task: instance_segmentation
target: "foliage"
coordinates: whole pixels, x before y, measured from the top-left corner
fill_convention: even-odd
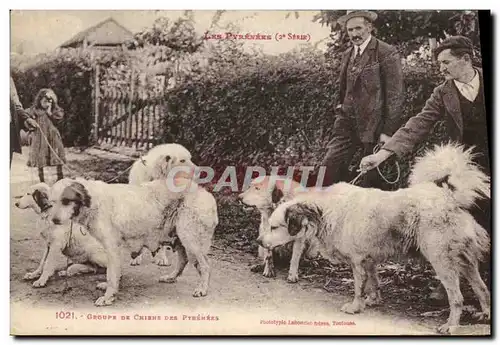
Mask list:
[[[455,11],[447,10],[443,11],[387,10],[375,10],[378,16],[374,24],[376,36],[389,44],[399,46],[404,51],[405,56],[423,44],[430,38],[434,38],[438,40],[443,39],[448,35],[464,35],[470,38],[475,46],[479,46],[479,29],[477,12],[473,11]],[[348,44],[348,38],[346,33],[338,22],[339,18],[347,12],[343,11],[332,11],[327,10],[319,12],[313,20],[323,25],[331,26],[332,34],[332,40],[330,43],[330,50],[337,51],[341,51],[345,49]]]

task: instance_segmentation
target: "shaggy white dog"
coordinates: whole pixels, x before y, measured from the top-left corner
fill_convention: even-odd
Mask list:
[[[104,295],[96,300],[95,304],[99,306],[112,304],[118,290],[121,273],[119,247],[123,242],[134,252],[146,247],[152,251],[158,247],[159,243],[168,239],[175,233],[178,241],[172,245],[178,254],[177,267],[171,275],[160,277],[160,281],[172,283],[182,272],[188,261],[192,261],[201,278],[192,296],[206,296],[209,283],[210,267],[207,255],[215,228],[218,223],[216,202],[212,195],[189,179],[175,178],[173,182],[175,186],[186,187],[179,191],[173,191],[166,180],[157,180],[137,186],[128,184],[109,184],[99,181],[75,180],[63,179],[54,184],[53,189],[62,191],[57,198],[50,199],[54,204],[50,219],[56,224],[67,224],[72,221],[85,226],[89,234],[95,237],[104,247],[108,260],[106,291]]]
[[[144,156],[139,159],[133,164],[129,174],[129,184],[136,185],[160,179],[166,179],[170,171],[177,166],[186,166],[193,169],[197,166],[191,162],[191,153],[182,145],[174,143],[168,143],[155,146]],[[154,261],[157,265],[164,266],[169,266],[167,251],[168,246],[162,245],[154,256]],[[131,265],[140,265],[145,251],[142,248],[141,251],[132,255]]]
[[[251,182],[249,188],[238,196],[243,204],[254,207],[261,213],[261,221],[259,225],[259,237],[265,232],[270,231],[269,218],[272,212],[278,204],[289,200],[301,193],[308,191],[308,189],[292,179],[285,179],[269,176],[255,178]],[[292,242],[274,249],[270,251],[259,245],[258,252],[258,256],[263,262],[251,267],[251,272],[262,272],[263,276],[268,277],[275,277],[274,260],[291,260],[293,246],[296,242]],[[294,260],[290,264],[290,269],[287,281],[291,283],[295,283],[299,280],[297,274],[299,262]],[[307,249],[306,256],[309,258],[315,258],[318,254],[314,239],[312,243],[308,242],[306,244]]]
[[[437,147],[418,160],[413,168],[409,187],[393,191],[364,188],[345,183],[334,184],[327,192],[314,192],[301,194],[292,200],[278,206],[269,219],[271,231],[258,238],[259,244],[269,249],[288,242],[316,237],[322,245],[321,252],[324,257],[341,255],[352,265],[355,284],[355,294],[353,302],[344,305],[341,310],[347,313],[362,312],[365,306],[364,296],[367,279],[375,279],[376,264],[394,255],[420,253],[431,263],[447,292],[450,306],[449,320],[437,330],[442,333],[448,333],[450,327],[458,325],[462,311],[463,299],[460,289],[460,275],[464,276],[472,287],[480,303],[482,311],[476,316],[487,320],[490,316],[490,294],[478,271],[478,263],[489,250],[490,246],[488,233],[475,220],[466,209],[474,204],[475,200],[490,196],[489,178],[473,163],[471,150],[465,150],[460,146],[450,144]],[[302,255],[294,246],[294,255]]]
[[[46,227],[41,231],[41,235],[46,243],[45,250],[39,265],[35,271],[27,273],[24,277],[25,280],[38,279],[33,282],[33,287],[42,287],[46,286],[48,280],[57,272],[62,276],[72,276],[84,273],[96,273],[99,268],[105,269],[107,265],[107,257],[103,247],[95,238],[89,235],[85,235],[86,230],[81,228],[81,226],[61,225],[56,225],[48,223]],[[49,202],[50,187],[44,183],[40,183],[31,186],[29,191],[16,202],[15,206],[21,209],[31,209],[45,219],[50,216],[51,206]]]

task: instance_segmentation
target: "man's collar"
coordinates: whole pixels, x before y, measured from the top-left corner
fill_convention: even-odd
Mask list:
[[[370,42],[372,38],[372,37],[371,33],[366,40],[359,46],[355,46],[355,51],[357,54],[357,50],[360,49],[360,54],[362,54]]]
[[[478,88],[480,84],[479,76],[479,72],[474,68],[474,70],[475,74],[473,78],[470,82],[466,83],[461,82],[455,79],[453,80],[455,84],[459,87],[465,85],[469,85],[475,88]]]

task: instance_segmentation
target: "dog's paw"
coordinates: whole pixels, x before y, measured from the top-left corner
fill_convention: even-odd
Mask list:
[[[40,277],[41,273],[35,272],[29,272],[25,274],[23,278],[25,280],[31,280],[36,279]]]
[[[290,283],[297,283],[299,279],[298,274],[292,274],[290,272],[287,278],[287,282]]]
[[[199,287],[197,287],[194,291],[192,295],[194,297],[202,297],[207,295],[207,290],[203,288]]]
[[[94,304],[97,306],[108,306],[110,305],[114,302],[115,298],[113,297],[101,296],[96,300]]]
[[[473,318],[477,320],[478,321],[489,321],[490,319],[490,311],[485,311],[487,312],[477,312],[473,314]]]
[[[166,255],[157,255],[154,260],[155,264],[159,266],[171,266]]]
[[[259,273],[264,271],[264,265],[262,264],[255,264],[250,267],[250,271],[254,273]]]
[[[161,276],[159,279],[160,282],[167,283],[176,283],[177,279],[176,277],[165,276]]]
[[[32,285],[33,287],[37,288],[44,287],[46,286],[46,282],[48,282],[44,279],[39,279],[35,281],[34,281]]]
[[[267,269],[269,270],[265,270],[262,274],[263,276],[267,278],[271,278],[276,277],[276,274],[274,270],[272,269]]]
[[[273,266],[269,265],[264,265],[263,276],[269,278],[275,277],[276,275],[275,271]]]
[[[107,282],[100,282],[102,283],[98,283],[96,287],[96,289],[105,291],[107,288]]]
[[[341,311],[348,314],[353,314],[360,313],[363,309],[361,305],[355,301],[353,302],[346,303],[342,306]]]
[[[437,328],[437,332],[441,334],[450,334],[450,325],[447,323],[445,323]]]
[[[136,266],[141,265],[142,261],[142,255],[140,255],[135,258],[130,260],[130,265],[132,266]]]
[[[382,302],[382,298],[377,294],[371,294],[367,296],[365,300],[365,305],[368,306],[376,306],[381,304]]]

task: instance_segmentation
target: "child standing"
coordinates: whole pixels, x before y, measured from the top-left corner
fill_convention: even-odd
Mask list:
[[[63,178],[62,164],[66,163],[65,152],[61,136],[54,124],[58,122],[64,117],[64,113],[57,103],[57,97],[51,89],[45,88],[40,90],[36,96],[32,106],[27,111],[30,117],[37,121],[38,127],[33,130],[31,148],[28,162],[28,166],[34,167],[38,167],[38,173],[40,182],[45,182],[44,175],[44,166],[56,166],[57,172],[57,181]]]

